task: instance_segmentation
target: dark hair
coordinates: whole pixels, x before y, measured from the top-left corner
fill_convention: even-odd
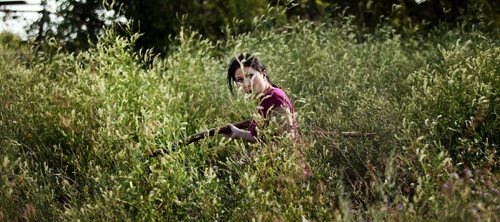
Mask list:
[[[245,67],[251,67],[260,72],[266,72],[266,78],[270,84],[276,87],[274,84],[272,84],[270,80],[265,67],[263,63],[256,56],[249,53],[242,53],[236,57],[233,57],[233,58],[230,62],[227,74],[227,82],[230,90],[233,95],[234,95],[233,85],[233,81],[236,81],[235,77],[235,73],[238,68]]]

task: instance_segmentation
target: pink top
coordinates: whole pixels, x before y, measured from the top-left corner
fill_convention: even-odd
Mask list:
[[[295,113],[293,104],[289,98],[283,90],[279,88],[271,86],[270,88],[262,98],[263,98],[260,104],[259,109],[259,114],[265,118],[266,118],[269,111],[277,107],[281,107],[289,109],[292,115],[293,121],[292,129],[296,135],[298,126],[296,122],[294,113]],[[256,125],[253,121],[248,129],[253,136],[257,136]]]

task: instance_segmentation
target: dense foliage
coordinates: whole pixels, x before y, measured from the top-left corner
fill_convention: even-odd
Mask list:
[[[334,25],[301,21],[285,27],[260,29],[254,32],[229,37],[225,41],[211,42],[194,33],[181,31],[167,58],[154,57],[149,51],[135,52],[137,34],[121,37],[111,30],[105,31],[94,48],[77,53],[36,51],[18,44],[8,44],[9,38],[3,38],[0,47],[0,220],[32,219],[37,220],[220,220],[311,220],[315,221],[346,220],[498,220],[499,194],[498,156],[500,124],[497,117],[500,110],[500,47],[497,33],[439,27],[425,35],[403,38],[388,28],[380,28],[360,43],[356,39],[355,27],[348,20]],[[243,51],[257,52],[268,67],[271,79],[289,93],[297,108],[302,143],[296,144],[284,138],[261,144],[248,145],[218,136],[184,147],[159,158],[150,158],[147,152],[201,130],[250,117],[255,114],[255,102],[243,96],[232,97],[225,84],[225,70],[231,56]],[[339,131],[377,132],[377,136],[368,138],[342,138]],[[304,156],[314,176],[303,179],[299,162]],[[56,51],[58,41],[49,41]]]
[[[364,34],[373,32],[382,24],[390,23],[399,34],[411,34],[424,31],[442,23],[454,25],[458,23],[471,20],[476,24],[480,24],[482,29],[492,29],[500,27],[500,5],[498,1],[476,0],[370,0],[351,1],[347,0],[218,0],[190,1],[126,0],[57,0],[59,6],[55,14],[59,19],[53,19],[49,16],[43,17],[49,28],[45,28],[45,36],[54,36],[63,41],[67,50],[73,51],[87,49],[96,42],[106,26],[110,26],[114,22],[129,20],[133,23],[132,30],[143,34],[136,42],[137,48],[154,48],[155,52],[165,53],[175,36],[181,32],[181,27],[188,27],[213,40],[224,39],[228,34],[249,32],[260,28],[254,17],[275,17],[274,23],[283,25],[298,19],[307,19],[311,21],[335,21],[340,20],[345,16],[354,16],[359,38]],[[32,26],[33,35],[39,36],[39,21]],[[231,33],[228,33],[227,27],[231,27]]]

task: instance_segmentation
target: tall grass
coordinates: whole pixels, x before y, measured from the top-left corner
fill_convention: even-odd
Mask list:
[[[58,49],[56,40],[51,42],[54,51],[50,56],[45,52],[1,43],[0,48],[0,141],[1,147],[0,220],[32,219],[37,220],[238,220],[425,220],[429,219],[498,220],[498,149],[500,126],[498,121],[500,80],[499,76],[500,46],[495,34],[442,28],[421,37],[403,38],[385,27],[359,43],[349,22],[331,25],[300,22],[286,27],[261,29],[214,43],[203,39],[195,33],[181,32],[176,46],[166,58],[156,57],[147,51],[133,52],[137,34],[122,38],[108,29],[96,46],[85,52],[70,54]],[[300,145],[282,138],[269,143],[250,145],[216,136],[176,150],[160,158],[149,158],[148,152],[201,130],[255,116],[255,101],[240,95],[232,98],[225,84],[225,70],[232,55],[247,51],[257,53],[267,65],[271,80],[289,94],[296,106],[301,136]],[[342,138],[339,131],[377,132],[374,138]],[[302,178],[300,163],[304,157],[314,175],[306,179]]]

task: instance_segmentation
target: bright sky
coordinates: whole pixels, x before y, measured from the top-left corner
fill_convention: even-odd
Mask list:
[[[18,5],[0,6],[0,31],[9,31],[20,35],[23,40],[27,38],[26,30],[26,26],[40,19],[41,14],[36,12],[42,10],[41,0],[26,0],[27,5]],[[47,0],[47,10],[51,12],[55,12],[56,8],[56,4],[55,0]],[[24,12],[11,12],[6,16],[6,12],[1,12],[1,10],[20,10]]]

